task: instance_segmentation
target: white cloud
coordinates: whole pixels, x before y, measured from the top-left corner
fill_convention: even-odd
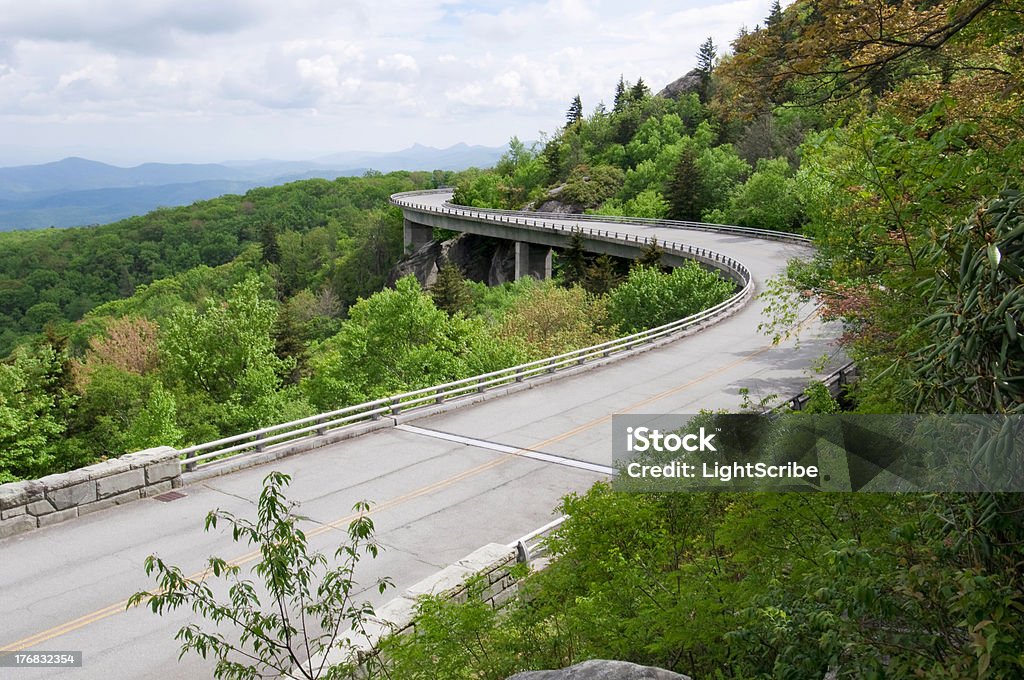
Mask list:
[[[417,141],[437,145],[458,141],[497,144],[514,135],[535,139],[539,130],[557,128],[572,97],[579,93],[588,111],[600,100],[609,101],[620,72],[630,81],[641,75],[655,90],[690,69],[699,43],[710,34],[718,45],[726,46],[742,24],[752,26],[766,16],[771,0],[621,2],[617,0],[542,0],[513,4],[491,0],[288,0],[48,0],[34,3],[0,0],[0,149],[36,139],[49,145],[77,128],[60,124],[88,119],[90,142],[100,147],[120,144],[127,121],[140,120],[133,142],[142,160],[195,151],[197,161],[239,154],[225,143],[225,131],[252,124],[280,126],[281,133],[253,136],[250,156],[287,155],[291,148],[323,146],[325,135],[334,151],[347,146],[397,148]]]

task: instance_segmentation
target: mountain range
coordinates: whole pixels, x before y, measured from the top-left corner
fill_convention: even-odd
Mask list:
[[[121,167],[73,156],[51,163],[0,168],[0,231],[101,224],[148,212],[156,208],[183,205],[229,193],[242,193],[256,186],[272,186],[303,179],[361,175],[370,170],[385,172],[400,170],[461,170],[470,167],[489,167],[495,164],[506,148],[461,144],[442,149],[418,145],[396,152],[341,152],[305,161],[284,161],[268,159],[248,161],[230,161],[214,164],[181,164],[147,163],[132,167]]]

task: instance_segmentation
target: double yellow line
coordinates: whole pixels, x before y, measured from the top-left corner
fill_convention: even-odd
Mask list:
[[[125,599],[68,622],[2,646],[0,655],[27,649],[110,617],[127,609],[129,601]],[[396,507],[411,500],[422,497],[507,463],[514,458],[514,454],[500,457],[429,485],[424,486],[372,507],[365,515],[373,514]],[[669,389],[637,402],[623,409],[619,413],[632,411],[683,391],[757,357],[774,347],[768,345],[678,386]],[[609,414],[595,419],[533,445],[530,449],[539,450],[611,420],[613,415]],[[332,530],[339,529],[358,517],[360,513],[352,513],[307,532],[307,537],[317,536]],[[254,550],[230,561],[231,565],[240,566],[253,561],[260,556],[260,550]],[[209,570],[204,570],[189,577],[192,581],[208,576]],[[806,318],[799,324],[798,328],[809,322],[813,315]]]

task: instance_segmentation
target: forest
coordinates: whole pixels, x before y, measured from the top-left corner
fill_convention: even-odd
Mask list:
[[[5,359],[0,365],[0,482],[36,478],[152,446],[186,446],[402,392],[490,371],[596,343],[689,314],[720,302],[733,293],[733,284],[694,265],[663,272],[656,244],[631,269],[626,262],[585,254],[578,239],[566,251],[555,282],[525,280],[495,288],[466,280],[456,266],[446,266],[428,291],[410,276],[385,289],[394,264],[403,256],[401,212],[387,204],[391,193],[456,181],[450,173],[401,173],[301,182],[156,212],[103,227],[0,234],[8,242],[0,266],[5,277]]]

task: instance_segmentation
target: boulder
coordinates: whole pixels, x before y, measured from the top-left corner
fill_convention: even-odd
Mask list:
[[[677,99],[682,95],[700,92],[702,81],[701,73],[698,69],[694,69],[666,86],[655,96],[670,99]]]
[[[507,680],[690,680],[689,677],[659,668],[638,665],[622,661],[590,660],[559,670],[529,671],[513,675]]]
[[[484,282],[490,285],[497,285],[514,279],[514,246],[512,242],[470,234],[461,234],[455,238],[442,242],[432,241],[406,257],[394,267],[388,278],[388,286],[393,285],[398,279],[411,274],[415,276],[425,288],[435,283],[440,267],[449,262],[458,266],[468,280]]]

